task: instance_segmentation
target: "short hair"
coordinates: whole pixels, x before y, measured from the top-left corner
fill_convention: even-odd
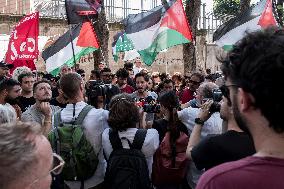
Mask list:
[[[91,74],[93,74],[97,77],[95,78],[100,78],[101,77],[100,70],[93,70],[92,69]]]
[[[50,82],[48,80],[44,79],[41,80],[36,82],[35,82],[33,86],[33,92],[34,94],[36,90],[38,85],[42,83],[46,83],[50,85],[51,86]]]
[[[24,177],[25,178],[30,176],[34,166],[38,161],[36,154],[36,145],[34,140],[35,136],[41,136],[41,128],[38,124],[34,123],[29,123],[17,122],[12,124],[4,124],[0,126],[0,168],[1,166],[0,173],[0,184],[1,188],[9,188],[15,181],[20,179]]]
[[[82,74],[86,72],[82,69],[78,69],[76,72],[79,74]]]
[[[101,73],[107,72],[111,72],[111,69],[106,67],[107,68],[103,68],[101,71]]]
[[[12,79],[8,78],[10,79],[3,79],[0,83],[0,92],[4,91],[2,90],[6,90],[10,91],[14,86],[19,85],[21,84],[17,81],[18,80]]]
[[[198,77],[200,80],[200,82],[204,82],[204,75],[202,73],[198,72],[193,72],[190,76],[190,78],[194,76]]]
[[[284,96],[283,88],[284,84],[283,76],[284,70],[284,30],[277,27],[269,27],[269,28],[250,33],[247,33],[245,37],[234,45],[232,50],[228,54],[227,56],[219,59],[222,63],[221,68],[226,79],[228,78],[236,85],[252,95],[254,99],[253,107],[259,108],[264,117],[269,121],[269,125],[276,133],[284,133],[284,128],[282,116],[283,108],[284,104],[283,100]]]
[[[18,76],[18,80],[20,83],[21,85],[22,83],[22,81],[24,77],[34,77],[34,74],[31,72],[25,72],[27,73],[23,73]]]
[[[139,115],[138,108],[135,104],[134,100],[131,97],[131,96],[125,93],[115,95],[111,100],[109,108],[109,116],[108,123],[110,127],[116,130],[122,131],[127,129],[128,128],[135,128],[137,123],[139,122]]]
[[[116,75],[119,79],[119,77],[122,78],[128,78],[129,76],[129,74],[127,70],[123,68],[120,68],[116,73]]]
[[[145,81],[149,81],[148,76],[148,75],[140,72],[136,74],[134,80],[135,82],[138,77],[143,77]]]
[[[59,82],[60,82],[60,87],[62,90],[64,94],[67,98],[72,99],[77,96],[80,89],[80,87],[82,83],[82,77],[77,73],[69,73],[62,76]]]
[[[133,63],[129,62],[127,62],[124,64],[124,68],[127,70],[131,69],[132,71],[133,67]]]
[[[12,78],[16,80],[18,80],[19,75],[22,75],[20,74],[25,73],[32,72],[31,69],[26,66],[21,66],[23,67],[18,67],[13,71]]]
[[[200,91],[201,90],[200,92],[204,99],[205,98],[213,98],[213,91],[214,89],[218,89],[219,88],[218,85],[214,84],[216,83],[209,82],[206,82],[202,83],[199,87]]]
[[[165,83],[166,84],[172,83],[174,86],[174,81],[170,79],[165,79],[162,81],[163,87]]]
[[[8,123],[12,123],[16,121],[17,120],[17,116],[15,110],[12,106],[8,104],[2,105],[0,103],[0,125],[3,124]]]

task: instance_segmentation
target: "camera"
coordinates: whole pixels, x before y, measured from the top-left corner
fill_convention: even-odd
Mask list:
[[[222,100],[222,95],[223,97],[222,91],[218,88],[214,89],[213,88],[212,94],[213,92],[213,103],[210,108],[210,110],[209,108],[210,113],[220,112],[220,110],[221,106],[219,102]]]
[[[88,104],[89,104],[97,108],[98,108],[98,103],[102,103],[105,105],[107,102],[108,96],[109,90],[110,92],[111,85],[109,84],[104,84],[102,81],[98,80],[90,80],[86,86],[86,93],[88,100]]]
[[[158,103],[157,102],[152,96],[147,96],[149,97],[139,99],[139,101],[135,104],[138,106],[143,107],[143,111],[147,113],[159,113],[160,111],[160,104]]]
[[[222,91],[218,88],[214,89],[213,88],[212,95],[212,100],[211,98],[209,99],[214,101],[213,102],[209,109],[210,114],[211,113],[220,112],[220,110],[221,106],[219,102],[222,100],[222,95],[223,97]],[[207,101],[208,100],[209,100],[208,98],[204,98],[203,101],[203,103]]]

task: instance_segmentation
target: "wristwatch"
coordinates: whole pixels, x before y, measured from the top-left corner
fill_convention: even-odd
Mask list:
[[[196,118],[195,121],[195,123],[200,125],[204,125],[204,121],[199,118]]]

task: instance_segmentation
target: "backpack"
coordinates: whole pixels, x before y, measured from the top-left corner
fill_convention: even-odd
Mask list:
[[[166,184],[181,184],[187,172],[188,166],[189,161],[186,156],[186,151],[189,139],[189,138],[184,132],[177,131],[174,133],[171,131],[167,131],[159,147],[155,153],[153,162],[152,181],[155,186]]]
[[[79,114],[77,118],[70,123],[62,123],[61,118],[61,111],[58,111],[54,116],[54,129],[48,136],[48,138],[54,151],[58,154],[64,159],[65,163],[64,167],[61,174],[61,179],[68,181],[81,181],[81,183],[92,176],[96,170],[99,161],[98,156],[95,152],[93,147],[90,143],[86,138],[83,131],[82,123],[84,119],[88,113],[93,107],[89,105],[86,105]],[[75,111],[72,115],[75,116]]]
[[[151,184],[149,176],[149,172],[148,167],[145,156],[141,151],[147,132],[147,130],[143,129],[138,129],[135,135],[132,145],[129,140],[125,138],[121,138],[127,140],[130,147],[130,149],[123,148],[122,144],[117,131],[110,129],[109,132],[109,139],[111,143],[113,150],[109,158],[107,167],[104,182],[105,180],[105,189],[151,189]]]

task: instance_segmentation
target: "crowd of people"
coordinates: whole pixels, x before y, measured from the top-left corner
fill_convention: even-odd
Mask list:
[[[284,129],[281,118],[284,81],[281,76],[284,71],[284,29],[270,28],[248,34],[240,41],[234,45],[232,50],[224,57],[220,58],[222,72],[212,73],[208,70],[204,73],[194,72],[183,75],[179,73],[171,75],[157,72],[149,73],[142,65],[141,61],[137,58],[134,63],[128,62],[114,73],[102,64],[96,70],[92,70],[88,79],[84,70],[62,67],[59,76],[35,73],[23,68],[15,70],[13,76],[8,75],[12,66],[3,62],[0,63],[0,188],[7,189],[23,188],[28,189],[111,189],[119,188],[142,189],[191,189],[254,188],[284,188],[282,177],[284,170]]]

